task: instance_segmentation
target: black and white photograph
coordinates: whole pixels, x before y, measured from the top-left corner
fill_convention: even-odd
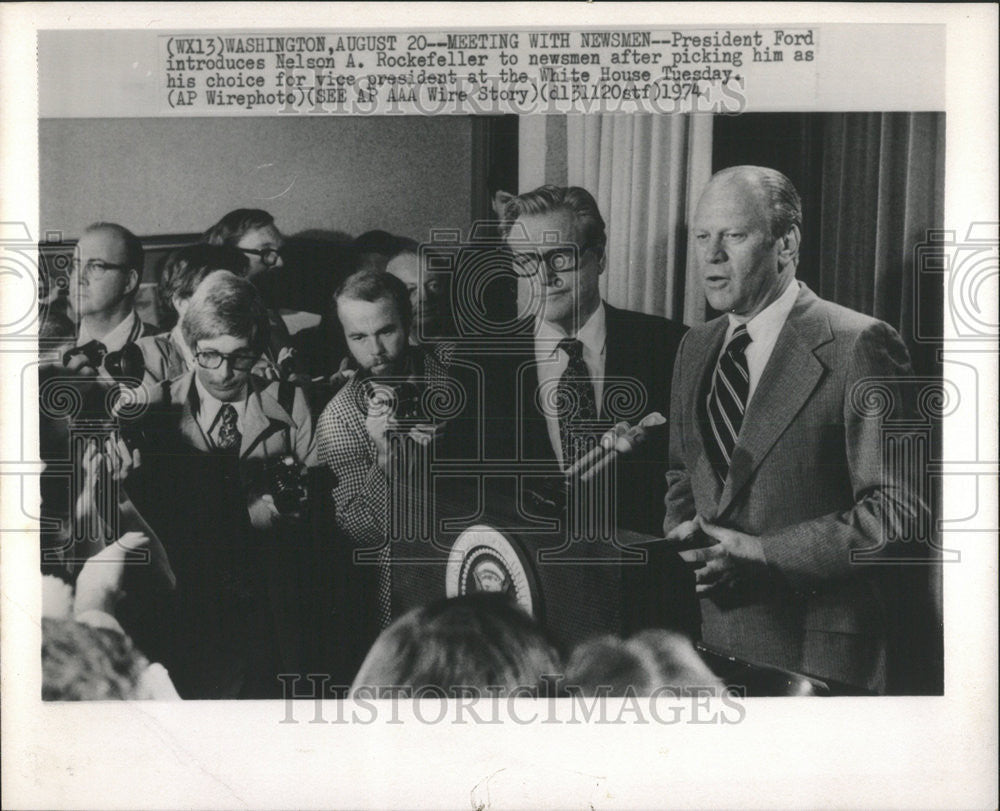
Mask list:
[[[995,805],[996,485],[997,220],[996,191],[995,125],[970,138],[967,95],[952,91],[956,33],[944,12],[865,25],[738,3],[702,13],[565,5],[504,22],[468,14],[421,23],[413,7],[388,3],[344,19],[298,8],[251,23],[229,7],[198,21],[162,4],[135,5],[111,28],[96,9],[70,24],[31,20],[37,43],[37,102],[27,119],[35,163],[17,166],[4,131],[4,175],[35,184],[22,206],[4,180],[3,361],[4,749],[16,757],[10,807],[588,807],[979,807]],[[974,6],[996,62],[995,7]]]

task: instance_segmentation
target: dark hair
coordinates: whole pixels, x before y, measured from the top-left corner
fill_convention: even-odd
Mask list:
[[[685,636],[664,630],[657,629],[640,632],[626,641],[611,635],[597,637],[583,642],[573,650],[566,668],[566,691],[578,691],[585,695],[621,696],[626,695],[649,695],[659,689],[669,689],[677,696],[686,695],[693,691],[720,687],[721,683],[701,660],[691,643]]]
[[[133,697],[137,683],[148,662],[134,647],[129,638],[112,630],[91,627],[73,620],[42,617],[42,700],[127,700]]]
[[[516,158],[505,156],[500,160],[495,161],[490,165],[487,175],[487,191],[491,199],[499,191],[505,191],[516,195],[517,189],[517,173]],[[509,182],[513,178],[513,183]]]
[[[412,610],[396,621],[380,635],[369,652],[352,686],[352,692],[369,692],[384,696],[390,687],[413,691],[435,687],[439,697],[450,697],[455,688],[488,689],[500,692],[523,691],[528,695],[537,693],[546,676],[559,674],[560,666],[558,655],[539,624],[506,595],[497,593],[477,593],[443,600]]]
[[[167,257],[163,265],[157,287],[157,294],[163,327],[170,328],[176,321],[177,314],[173,304],[173,298],[187,299],[191,297],[199,283],[213,270],[227,270],[239,276],[245,276],[249,265],[247,257],[237,249],[229,246],[199,243],[174,249]]]
[[[236,209],[226,214],[214,225],[207,230],[203,236],[202,241],[212,245],[227,245],[235,247],[245,234],[254,230],[274,225],[274,217],[266,211],[258,209]]]
[[[116,223],[102,221],[91,224],[84,229],[84,234],[102,231],[110,232],[123,242],[125,250],[126,259],[125,263],[128,269],[137,271],[138,281],[134,289],[129,293],[128,298],[134,299],[137,295],[140,288],[144,269],[145,254],[141,241],[128,229]]]
[[[222,270],[210,273],[198,286],[191,297],[189,305],[181,324],[184,339],[194,353],[200,340],[217,338],[226,335],[246,339],[254,353],[261,354],[268,345],[270,334],[268,315],[259,293],[250,282],[228,271]]]
[[[370,230],[356,237],[353,242],[353,246],[361,253],[376,253],[387,257],[393,254],[398,238],[385,230]]]
[[[787,176],[773,168],[750,165],[741,165],[727,168],[719,171],[711,178],[710,183],[720,180],[734,178],[747,181],[762,195],[766,204],[772,237],[776,240],[786,235],[793,226],[802,227],[802,205],[798,192]]]
[[[335,309],[341,299],[350,299],[368,302],[375,302],[388,297],[393,302],[405,326],[409,327],[412,317],[409,294],[405,284],[390,273],[372,267],[366,267],[350,275],[338,286],[333,295],[333,300]]]
[[[395,240],[392,253],[388,257],[389,262],[398,256],[407,255],[419,255],[420,243],[416,240],[406,237],[397,237]]]
[[[522,215],[537,215],[563,210],[572,214],[576,233],[575,238],[581,251],[592,250],[601,257],[604,253],[607,240],[604,221],[594,198],[588,191],[580,187],[563,187],[552,185],[544,185],[532,191],[514,197],[507,203],[504,214],[505,223],[504,228],[505,234],[509,234],[514,221]],[[562,240],[568,240],[570,235],[561,235]]]

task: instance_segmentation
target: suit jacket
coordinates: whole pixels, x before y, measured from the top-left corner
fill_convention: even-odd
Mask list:
[[[247,506],[257,495],[268,490],[265,464],[288,453],[308,465],[315,465],[315,445],[311,419],[304,397],[297,389],[289,406],[279,402],[278,385],[253,377],[243,418],[240,456],[214,452],[196,419],[197,397],[193,371],[160,385],[147,413],[141,418],[143,463],[124,485],[134,503],[161,540],[177,577],[176,592],[154,598],[137,588],[129,592],[142,597],[129,609],[130,631],[144,652],[165,663],[182,696],[193,698],[279,697],[278,672],[300,672],[304,655],[301,587],[305,529],[278,527],[266,533],[252,528]]]
[[[658,411],[666,417],[669,413],[671,382],[677,350],[687,327],[664,318],[616,308],[606,303],[606,341],[604,385],[599,430],[603,432],[624,418],[633,425],[650,412]],[[534,353],[533,328],[517,330],[519,336],[511,341],[509,351],[487,376],[489,391],[495,392],[495,413],[504,414],[500,421],[494,420],[488,429],[493,458],[510,457],[513,451],[517,462],[545,462],[556,473],[556,458],[537,396],[539,387],[538,366]],[[620,459],[617,470],[616,503],[616,525],[657,536],[662,526],[664,477],[666,470],[668,431],[664,426],[650,432],[648,440],[636,450]],[[501,410],[504,405],[515,405],[515,414]]]
[[[908,409],[901,378],[911,374],[907,352],[897,333],[885,323],[822,300],[803,285],[747,409],[724,487],[717,480],[704,449],[707,424],[705,398],[728,325],[724,316],[690,330],[681,345],[674,373],[665,532],[697,513],[716,524],[760,537],[768,567],[756,580],[702,599],[703,637],[709,643],[747,659],[880,690],[885,682],[886,619],[879,586],[870,567],[852,564],[851,551],[880,546],[888,530],[905,534],[908,523],[924,508],[911,482],[883,471],[882,415],[858,403],[859,383],[876,377],[898,414]]]
[[[145,369],[143,384],[149,387],[161,383],[165,380],[171,380],[189,371],[187,362],[183,351],[176,341],[172,331],[161,334],[141,337],[136,343],[142,352]]]

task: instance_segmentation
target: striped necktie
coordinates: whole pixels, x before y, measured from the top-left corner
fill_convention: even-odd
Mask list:
[[[713,376],[712,385],[707,400],[710,433],[706,447],[713,468],[722,483],[726,480],[730,468],[733,450],[739,434],[748,400],[749,390],[749,375],[745,350],[752,340],[745,325],[739,325],[721,354]]]

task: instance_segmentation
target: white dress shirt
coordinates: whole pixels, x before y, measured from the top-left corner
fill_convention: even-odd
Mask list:
[[[196,372],[194,380],[199,400],[197,419],[198,424],[213,446],[218,446],[218,436],[221,426],[221,422],[218,418],[220,411],[226,403],[219,400],[206,390]],[[235,402],[227,403],[236,409],[237,417],[237,428],[242,436],[243,432],[244,415],[247,403],[247,395]]]
[[[126,344],[136,341],[141,331],[141,323],[136,312],[132,310],[126,318],[101,338],[97,338],[106,348],[108,352],[120,351]],[[85,322],[81,321],[75,346],[81,346],[96,338],[86,328]]]
[[[549,438],[559,464],[563,466],[562,450],[559,429],[559,420],[555,410],[555,389],[569,362],[568,354],[558,348],[559,341],[567,337],[575,337],[583,346],[582,356],[594,385],[597,414],[601,415],[606,353],[606,312],[603,301],[574,336],[567,336],[554,325],[539,319],[536,328],[534,344],[538,375],[541,406],[546,420]]]
[[[779,335],[797,298],[800,288],[799,282],[793,278],[784,291],[778,298],[745,324],[751,340],[745,352],[749,375],[749,390],[747,402],[749,404],[773,350]],[[738,326],[742,323],[734,315],[729,314],[729,325],[723,345],[723,351]]]

